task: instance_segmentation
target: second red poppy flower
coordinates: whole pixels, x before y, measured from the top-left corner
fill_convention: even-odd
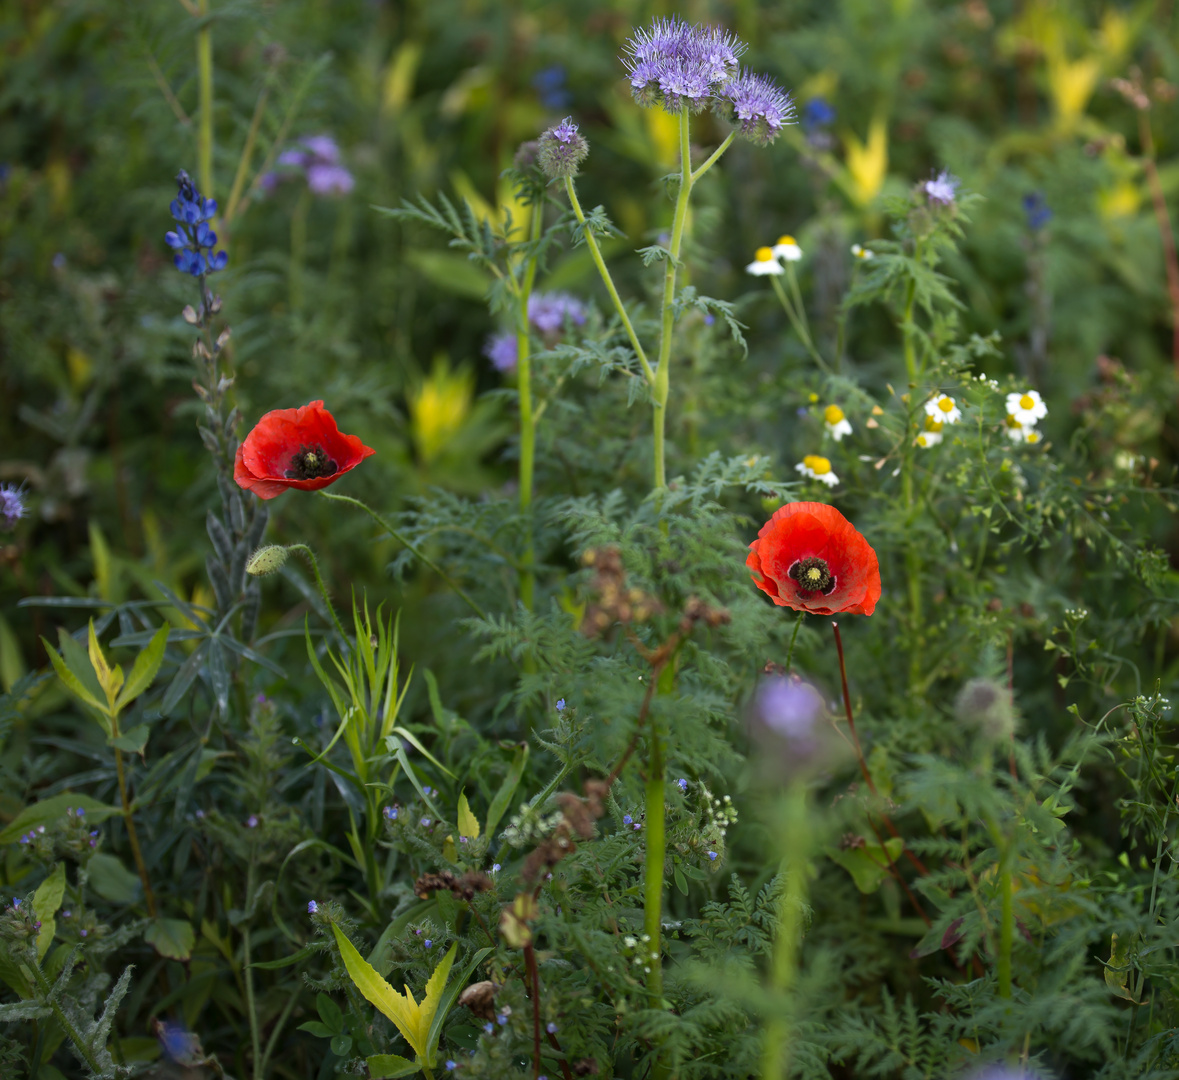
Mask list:
[[[264,415],[241,443],[235,457],[234,478],[238,485],[264,499],[274,498],[289,488],[316,490],[327,487],[375,452],[358,437],[340,432],[333,416],[320,399],[300,408],[274,410]]]
[[[799,502],[780,507],[760,531],[745,562],[753,572],[754,583],[778,605],[820,615],[848,612],[871,615],[882,592],[876,551],[836,508],[823,503]]]

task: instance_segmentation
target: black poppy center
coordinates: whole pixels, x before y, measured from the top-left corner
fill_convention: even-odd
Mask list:
[[[788,570],[788,576],[797,582],[801,592],[818,592],[828,596],[836,587],[837,583],[836,575],[832,574],[826,561],[817,557],[809,557],[794,562]]]
[[[292,457],[290,467],[283,473],[286,478],[298,480],[307,480],[331,476],[338,471],[338,464],[331,459],[322,447],[310,447],[302,446]]]

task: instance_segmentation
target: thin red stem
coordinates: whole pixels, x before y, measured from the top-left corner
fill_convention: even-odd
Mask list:
[[[525,959],[531,986],[531,992],[533,1011],[534,1075],[534,1080],[540,1076],[541,1062],[541,1055],[539,989],[539,981],[535,955],[531,942],[524,946]]]

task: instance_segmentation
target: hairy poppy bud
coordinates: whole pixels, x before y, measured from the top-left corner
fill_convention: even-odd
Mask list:
[[[551,179],[563,179],[575,176],[581,163],[589,153],[588,143],[569,117],[559,124],[545,131],[540,137],[537,144],[537,163],[545,175]]]
[[[287,548],[279,545],[267,545],[258,549],[250,558],[246,567],[247,573],[253,576],[265,576],[278,571],[285,562],[289,553]]]

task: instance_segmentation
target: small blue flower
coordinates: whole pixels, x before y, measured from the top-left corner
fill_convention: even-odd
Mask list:
[[[1053,216],[1053,212],[1048,206],[1042,193],[1037,191],[1024,196],[1022,200],[1022,206],[1025,213],[1029,228],[1037,232],[1044,227]]]
[[[633,830],[638,831],[642,828],[642,824],[639,822],[635,822],[633,825]]]
[[[246,824],[248,828],[255,828],[259,825],[259,820],[257,816],[252,813],[247,819]]]
[[[496,1020],[499,1025],[503,1026],[508,1023],[509,1017],[507,1013],[504,1013],[497,1015]]]
[[[558,1030],[558,1026],[553,1022],[549,1022],[546,1026],[546,1031],[550,1034],[556,1034]]]
[[[421,825],[424,827],[429,827],[431,824],[431,819],[428,817],[421,817]]]
[[[432,943],[433,945],[432,939],[424,939],[424,945],[427,950],[432,948]]]
[[[681,791],[681,793],[686,793],[688,785],[688,781],[684,778],[680,778],[675,782]]]
[[[82,806],[76,809],[76,816],[80,818],[85,817],[85,810]]]
[[[211,272],[222,269],[227,265],[227,252],[212,253],[217,241],[216,233],[206,224],[216,215],[217,201],[202,197],[186,172],[182,170],[177,177],[179,192],[177,197],[170,205],[171,215],[182,227],[165,233],[165,242],[176,251],[174,263],[180,272],[199,277]]]
[[[534,75],[531,81],[532,86],[537,90],[542,105],[545,109],[558,110],[565,108],[570,102],[571,97],[565,87],[566,79],[566,71],[562,65],[555,64],[541,70]]]
[[[483,353],[492,363],[495,368],[502,373],[509,374],[515,371],[517,364],[518,356],[517,339],[515,334],[507,333],[500,333],[490,336],[484,346]]]
[[[385,818],[389,820],[397,820],[398,814],[398,808],[394,806],[386,806],[383,811]]]
[[[556,707],[557,711],[562,711],[566,708],[566,703],[564,698],[560,698],[556,703]]]
[[[500,863],[494,863],[492,869],[493,873],[500,871],[502,867]]]
[[[21,898],[13,898],[12,905],[15,908],[19,908],[21,904]]]
[[[490,1034],[494,1031],[494,1025],[490,1022],[488,1022],[483,1025],[483,1029],[485,1033]]]
[[[801,120],[804,131],[810,134],[813,130],[826,127],[833,123],[836,118],[836,111],[833,106],[822,97],[818,97],[810,99],[803,108]]]
[[[717,852],[711,850],[707,852],[710,861],[715,861],[718,856]]]
[[[448,1071],[454,1071],[457,1067],[457,1063],[451,1059],[447,1059],[444,1063],[444,1068]]]
[[[626,825],[631,825],[633,821],[633,817],[627,813],[623,818],[623,823]]]
[[[309,914],[316,914],[318,911],[318,905],[316,901],[312,900],[308,902],[308,910],[307,908]]]

